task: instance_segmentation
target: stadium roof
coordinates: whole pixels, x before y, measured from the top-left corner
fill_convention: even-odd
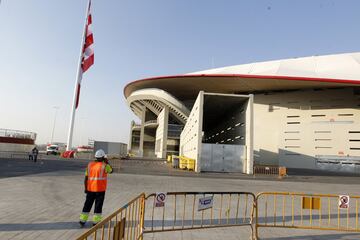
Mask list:
[[[134,91],[147,88],[158,88],[168,92],[180,100],[194,99],[201,89],[208,92],[227,93],[246,93],[266,91],[317,88],[321,88],[360,85],[360,52],[350,53],[308,57],[253,63],[213,69],[181,75],[156,77],[139,80],[129,83],[124,89],[124,94],[126,98]]]

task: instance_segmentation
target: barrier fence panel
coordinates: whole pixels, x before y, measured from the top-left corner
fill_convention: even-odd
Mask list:
[[[142,193],[127,204],[113,213],[109,216],[105,218],[100,222],[76,239],[79,240],[87,240],[91,239],[96,240],[133,240],[142,239],[143,231],[143,218],[145,199],[145,195],[146,194]]]
[[[255,194],[248,192],[169,192],[167,193],[154,193],[147,196],[146,199],[144,219],[144,234],[148,233],[197,229],[221,227],[240,226],[247,226],[251,227],[251,234],[253,234],[252,225],[253,208],[255,199]]]
[[[255,235],[258,237],[260,227],[271,227],[305,229],[332,230],[359,232],[359,214],[360,196],[348,196],[329,194],[316,194],[294,193],[268,192],[257,194],[255,214],[256,214]]]
[[[120,167],[121,165],[121,160],[119,159],[112,159],[110,160],[109,161],[109,162],[111,165],[113,169],[114,174],[115,173],[119,173],[121,169]]]
[[[276,166],[266,166],[256,165],[253,167],[253,171],[254,175],[259,175],[257,174],[264,175],[278,175],[279,177],[283,177],[287,175],[287,171],[286,167]]]

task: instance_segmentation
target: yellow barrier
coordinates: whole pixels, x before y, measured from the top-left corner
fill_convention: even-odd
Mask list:
[[[187,167],[188,159],[186,157],[182,156],[180,156],[179,159],[179,168],[182,169],[186,169]]]
[[[116,211],[112,214],[104,219],[100,222],[77,238],[77,240],[85,240],[92,236],[91,239],[95,240],[99,239],[104,240],[121,240],[125,239],[130,240],[141,240],[143,236],[144,217],[145,201],[145,195],[146,194],[142,193],[127,204],[121,208]]]
[[[188,159],[187,162],[187,169],[193,171],[195,170],[195,160],[193,159]]]
[[[260,193],[256,196],[250,192],[167,192],[160,199],[155,193],[147,196],[143,193],[109,216],[76,239],[79,240],[91,239],[134,240],[142,240],[144,234],[157,232],[191,230],[198,229],[237,226],[250,226],[252,239],[259,239],[259,228],[282,228],[328,230],[351,232],[360,232],[359,219],[359,206],[360,196],[349,196],[329,194],[315,194],[280,192],[268,192]],[[164,201],[158,206],[159,199]]]
[[[287,176],[287,171],[286,167],[279,167],[279,177],[282,177]]]
[[[167,162],[170,163],[172,162],[172,157],[173,156],[169,155],[167,157]]]
[[[266,227],[306,229],[328,230],[360,232],[359,223],[359,196],[343,196],[344,199],[340,200],[341,196],[332,194],[317,194],[270,192],[257,194],[256,201],[256,221],[255,228],[256,236],[259,237],[259,228]],[[342,200],[346,203],[341,203]]]
[[[258,166],[254,166],[253,171],[254,175],[260,174],[261,175],[278,175],[280,179],[281,178],[287,175],[287,171],[286,167],[272,166],[266,166],[256,165]]]
[[[195,165],[196,161],[193,159],[183,156],[174,156],[179,158],[179,168],[184,170],[185,169],[186,169],[194,171],[195,169]]]
[[[157,207],[157,194],[153,193],[146,197],[145,212],[145,223],[144,234],[160,232],[177,231],[213,228],[222,227],[243,226],[247,226],[251,228],[251,235],[253,238],[253,215],[255,195],[249,192],[167,192],[163,207]]]
[[[144,234],[149,233],[172,231],[178,231],[210,228],[240,226],[247,226],[251,228],[251,236],[254,237],[253,224],[253,214],[255,199],[255,194],[248,192],[169,192],[165,194],[163,205],[158,206],[158,195],[154,193],[147,196],[143,193],[87,231],[76,240],[85,240],[90,238],[94,240],[100,239],[103,240],[142,240]]]

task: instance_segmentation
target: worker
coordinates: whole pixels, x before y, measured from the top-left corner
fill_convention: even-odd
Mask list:
[[[39,151],[36,147],[36,145],[32,150],[31,152],[32,156],[32,159],[35,163],[37,160],[37,159]]]
[[[80,215],[80,219],[79,223],[82,228],[88,219],[92,206],[95,200],[95,204],[93,220],[93,225],[95,225],[102,220],[102,209],[105,196],[105,192],[107,187],[107,174],[112,173],[113,169],[109,163],[107,157],[105,153],[101,148],[95,154],[96,160],[89,163],[86,169],[85,174],[85,178],[84,183],[85,187],[86,199],[84,204],[82,213]]]

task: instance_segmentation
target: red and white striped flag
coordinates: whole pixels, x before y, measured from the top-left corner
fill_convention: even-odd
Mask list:
[[[75,108],[77,108],[79,103],[80,89],[82,77],[82,74],[86,72],[94,63],[94,57],[93,42],[94,44],[93,34],[91,29],[92,21],[92,17],[90,9],[91,5],[91,0],[89,2],[89,3],[87,15],[87,19],[85,29],[84,38],[84,42],[82,50],[81,63],[81,68],[79,71],[79,76],[77,90],[76,104]]]

